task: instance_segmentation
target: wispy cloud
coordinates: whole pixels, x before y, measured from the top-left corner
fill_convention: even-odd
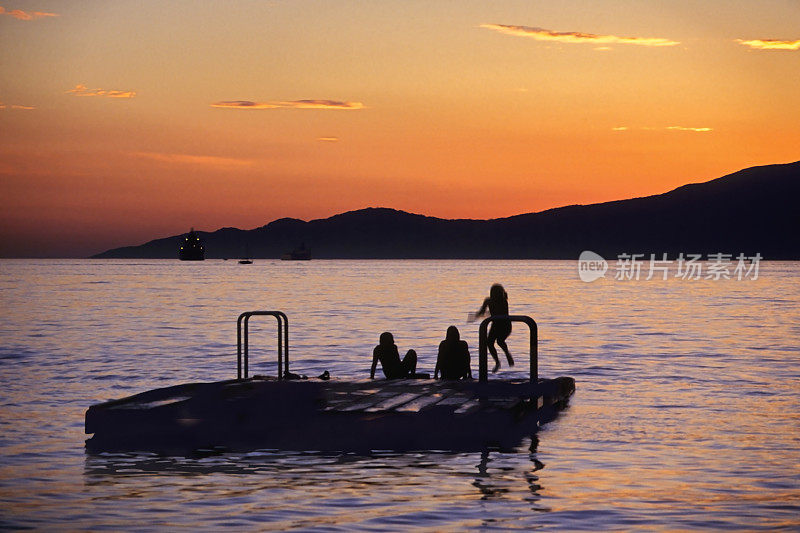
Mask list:
[[[5,104],[1,102],[0,103],[0,109],[5,109],[28,110],[32,110],[37,109],[33,106],[31,106],[12,104]]]
[[[98,89],[88,89],[85,85],[79,84],[74,88],[65,92],[77,96],[96,96],[112,98],[131,98],[135,97],[137,93],[134,91],[114,90]]]
[[[238,167],[249,166],[253,164],[253,160],[211,156],[174,153],[144,152],[133,152],[129,155],[144,159],[166,163],[188,165],[227,167]]]
[[[338,142],[339,138],[337,137],[329,136],[327,137],[319,137],[318,136],[317,141],[324,142]]]
[[[631,128],[627,126],[620,126],[611,128],[614,131],[618,132],[634,130],[636,129],[641,130],[651,131],[666,130],[673,131],[696,132],[704,133],[713,131],[713,128],[707,127],[693,127],[677,126],[655,127],[651,127]]]
[[[365,106],[360,102],[354,102],[330,100],[308,100],[284,101],[278,101],[256,102],[243,100],[229,101],[223,101],[212,103],[211,107],[242,109],[277,109],[281,108],[298,109],[333,109],[348,110],[361,109]]]
[[[765,39],[746,40],[736,39],[739,44],[755,49],[766,50],[800,50],[800,39],[791,41],[789,40]]]
[[[713,131],[713,128],[707,127],[695,127],[673,126],[669,126],[665,128],[668,130],[678,131],[699,132],[709,132]]]
[[[4,7],[0,6],[0,15],[10,16],[18,20],[28,21],[48,17],[58,17],[59,15],[55,13],[43,12],[31,12],[19,10],[6,10]]]
[[[605,44],[627,44],[656,47],[671,46],[680,44],[679,42],[663,38],[639,37],[623,37],[612,35],[601,35],[579,32],[561,32],[535,27],[516,25],[488,24],[481,24],[480,27],[500,32],[508,35],[531,38],[536,40],[566,43],[587,43],[604,45]]]

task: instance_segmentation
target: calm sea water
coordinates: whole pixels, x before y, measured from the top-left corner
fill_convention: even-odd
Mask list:
[[[265,529],[385,530],[544,529],[800,529],[800,263],[763,262],[757,281],[579,281],[575,262],[515,261],[313,261],[306,264],[258,260],[250,267],[217,260],[194,264],[175,261],[3,260],[0,266],[0,528],[164,530],[179,527]],[[316,375],[326,369],[339,378],[366,377],[372,348],[382,330],[392,331],[401,350],[416,348],[422,370],[433,370],[436,348],[448,325],[457,324],[476,355],[477,325],[465,323],[495,281],[506,285],[512,313],[533,315],[540,327],[540,373],[544,376],[571,375],[578,383],[569,408],[539,432],[537,444],[525,443],[516,453],[331,455],[267,451],[194,459],[137,454],[88,456],[84,450],[83,414],[91,404],[171,384],[235,377],[235,320],[244,310],[281,309],[289,315],[292,371]],[[251,373],[275,373],[274,323],[253,320]],[[518,325],[509,340],[519,375],[526,373],[527,332]]]

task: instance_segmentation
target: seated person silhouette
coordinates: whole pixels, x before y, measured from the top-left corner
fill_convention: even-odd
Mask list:
[[[369,378],[374,379],[377,363],[380,361],[383,373],[387,379],[395,379],[410,378],[415,376],[417,361],[417,353],[413,350],[409,350],[401,361],[400,359],[398,349],[394,342],[393,335],[389,332],[385,332],[380,335],[379,344],[373,349],[373,359]]]
[[[435,380],[441,372],[441,379],[448,380],[458,380],[464,378],[472,378],[470,363],[470,355],[467,343],[461,340],[459,331],[455,326],[451,326],[447,329],[446,338],[440,343],[438,354],[437,361],[434,373]]]

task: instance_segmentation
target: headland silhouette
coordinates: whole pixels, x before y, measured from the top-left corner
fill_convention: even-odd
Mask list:
[[[671,257],[681,253],[759,253],[766,259],[800,260],[800,241],[794,229],[800,222],[796,199],[800,193],[800,164],[794,163],[753,167],[708,182],[685,185],[663,194],[587,205],[572,205],[539,212],[486,220],[460,219],[448,220],[384,208],[366,208],[311,221],[283,218],[249,231],[228,227],[212,232],[197,232],[205,244],[207,258],[236,257],[244,241],[249,243],[252,258],[279,258],[302,241],[312,248],[316,259],[576,259],[583,250],[591,250],[605,257],[613,257],[622,253],[668,253]],[[180,235],[151,241],[141,245],[116,248],[97,254],[93,258],[173,258]]]

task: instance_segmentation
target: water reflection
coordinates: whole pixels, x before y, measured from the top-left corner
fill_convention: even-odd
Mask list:
[[[480,461],[477,466],[477,473],[472,485],[480,491],[480,500],[502,499],[517,488],[509,485],[515,485],[516,478],[521,475],[527,484],[527,488],[530,493],[529,501],[536,504],[531,508],[538,511],[546,511],[550,509],[538,505],[541,496],[539,492],[544,488],[539,483],[540,479],[536,472],[544,468],[544,464],[536,458],[538,443],[538,437],[532,437],[527,457],[531,465],[530,467],[521,463],[517,465],[511,466],[500,464],[492,468],[490,464],[503,455],[484,450],[480,454]]]
[[[435,451],[410,453],[378,452],[367,454],[351,453],[291,452],[276,450],[260,450],[243,454],[227,453],[208,453],[189,456],[167,456],[151,453],[134,452],[85,454],[84,473],[87,482],[101,477],[127,477],[131,476],[221,474],[253,475],[272,474],[290,475],[312,471],[318,474],[330,473],[338,477],[341,468],[394,471],[408,473],[406,469],[436,469],[442,465],[442,460],[472,464],[477,471],[473,484],[485,495],[501,494],[503,490],[492,491],[491,485],[494,478],[503,477],[497,475],[516,471],[516,466],[525,466],[522,477],[530,482],[538,479],[533,473],[545,467],[536,457],[537,438],[530,445],[521,447],[519,451],[495,451],[487,450],[477,453],[460,453]],[[327,472],[330,467],[336,467],[336,472]]]
[[[334,454],[264,450],[243,454],[222,454],[205,457],[169,457],[140,453],[85,455],[84,482],[89,490],[103,491],[113,499],[148,498],[154,495],[180,499],[199,489],[206,499],[256,502],[261,516],[271,516],[270,527],[370,527],[380,523],[385,528],[396,520],[403,524],[452,527],[491,526],[518,522],[526,511],[547,512],[551,509],[542,502],[543,483],[539,475],[544,465],[537,457],[538,439],[533,439],[514,452],[486,451],[470,454],[437,452],[412,453]],[[476,501],[503,505],[505,511],[488,517]],[[359,510],[356,514],[340,511],[343,504]],[[157,480],[158,488],[141,480]],[[456,509],[456,515],[448,514],[448,509]]]
[[[647,529],[800,528],[800,449],[797,326],[800,322],[800,263],[765,262],[763,274],[756,282],[580,282],[572,262],[322,261],[300,270],[266,262],[245,270],[212,261],[189,274],[178,262],[1,261],[0,274],[4,320],[0,322],[0,379],[4,394],[0,410],[0,529],[16,527],[47,529],[66,523],[74,529],[130,529],[130,524],[153,524],[152,529],[183,527],[262,529],[310,528],[396,530],[412,525],[433,530],[457,530],[483,527],[624,530],[638,524]],[[534,316],[540,324],[540,371],[543,376],[572,375],[579,383],[569,409],[539,432],[540,444],[534,452],[352,456],[303,455],[272,452],[176,459],[151,456],[87,457],[84,451],[83,415],[91,404],[173,384],[235,377],[235,318],[243,309],[279,308],[292,319],[291,354],[293,370],[313,376],[328,369],[335,378],[360,379],[368,375],[374,337],[390,330],[419,352],[419,368],[432,371],[443,326],[462,323],[475,295],[500,280],[514,298],[514,308]],[[275,374],[274,327],[253,330],[252,373]],[[525,351],[526,336],[509,337],[511,353]],[[461,334],[474,350],[478,334],[464,327]],[[420,294],[430,295],[423,311],[419,309]]]

